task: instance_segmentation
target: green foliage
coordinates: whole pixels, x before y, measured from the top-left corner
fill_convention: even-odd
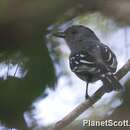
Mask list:
[[[33,101],[44,92],[45,88],[48,86],[54,87],[54,84],[56,80],[55,71],[47,48],[44,40],[40,34],[37,34],[29,41],[31,46],[26,46],[10,48],[7,46],[1,50],[0,54],[1,58],[1,63],[4,63],[3,66],[4,69],[4,65],[10,65],[8,64],[14,65],[18,64],[21,68],[20,75],[24,75],[19,78],[20,77],[8,75],[5,79],[1,77],[0,80],[0,120],[4,123],[8,125],[6,126],[13,127],[22,128],[23,130],[24,125],[23,114],[25,111],[29,109]],[[26,74],[25,75],[23,74],[26,70]],[[25,45],[29,43],[24,43]]]

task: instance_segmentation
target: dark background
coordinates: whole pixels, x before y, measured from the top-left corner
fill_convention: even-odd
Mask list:
[[[103,0],[66,0],[55,0],[55,2],[51,0],[1,0],[0,3],[0,60],[2,67],[13,65],[20,65],[20,72],[23,77],[12,76],[8,74],[9,69],[7,70],[7,74],[4,79],[4,77],[0,77],[0,119],[3,124],[8,127],[27,129],[23,117],[23,113],[27,110],[31,109],[31,104],[38,96],[42,95],[47,85],[54,88],[56,85],[57,76],[56,75],[53,63],[46,45],[46,34],[48,34],[47,27],[57,22],[57,26],[77,16],[87,13],[95,12],[99,12],[107,17],[111,17],[120,26],[128,26],[130,21],[130,16],[129,18],[130,10],[130,0],[111,0],[107,1]],[[129,98],[129,80],[126,84],[128,90],[126,91],[125,100],[124,104],[113,114],[111,118],[116,119],[130,118],[130,114],[129,109],[130,109]],[[76,127],[75,130],[80,128]],[[24,75],[25,71],[27,73]]]

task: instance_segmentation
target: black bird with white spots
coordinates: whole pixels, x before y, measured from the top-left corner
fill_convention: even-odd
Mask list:
[[[118,80],[114,77],[113,73],[116,71],[117,67],[117,60],[115,55],[108,46],[104,44],[101,42],[93,31],[87,27],[80,25],[73,25],[65,30],[64,32],[59,32],[54,35],[58,37],[64,38],[71,51],[69,58],[70,67],[72,71],[73,72],[81,79],[85,81],[86,81],[87,85],[86,90],[86,99],[89,98],[88,91],[88,83],[90,83],[94,82],[101,79],[104,85],[104,90],[107,92],[109,92],[113,90],[118,90],[122,88],[122,87]]]

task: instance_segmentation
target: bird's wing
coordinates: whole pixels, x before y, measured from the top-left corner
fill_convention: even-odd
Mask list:
[[[103,44],[98,44],[100,45],[93,46],[93,48],[85,49],[81,50],[81,51],[70,55],[69,62],[70,60],[70,67],[72,71],[76,73],[77,71],[77,73],[82,72],[87,72],[95,74],[100,73],[112,72],[112,73],[116,71],[117,66],[117,62],[115,54],[111,51],[109,47]]]
[[[114,72],[115,72],[117,67],[117,60],[115,55],[108,46],[107,46],[103,44],[101,44],[101,52],[102,58],[106,66],[109,70],[107,71]]]
[[[86,50],[83,50],[74,54],[71,54],[69,58],[70,63],[70,67],[73,72],[77,73],[84,72],[88,72],[92,73],[97,71],[96,61],[95,58],[90,55],[89,54]]]

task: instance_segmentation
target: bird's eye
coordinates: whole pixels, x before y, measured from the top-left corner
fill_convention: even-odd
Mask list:
[[[72,30],[71,32],[72,34],[76,34],[78,32],[76,30]]]

